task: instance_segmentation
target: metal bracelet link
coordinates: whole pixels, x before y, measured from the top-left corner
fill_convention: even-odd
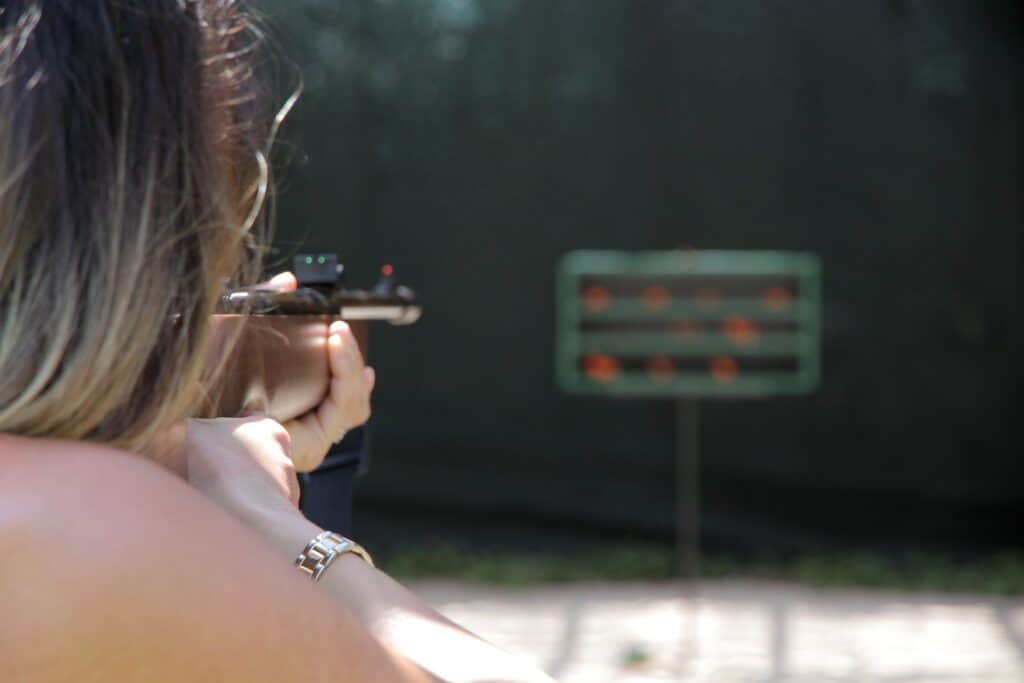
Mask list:
[[[325,570],[340,556],[350,552],[355,554],[372,566],[374,566],[371,556],[363,548],[353,541],[334,532],[328,531],[323,531],[307,544],[295,561],[295,565],[302,571],[310,576],[314,582],[318,581]]]

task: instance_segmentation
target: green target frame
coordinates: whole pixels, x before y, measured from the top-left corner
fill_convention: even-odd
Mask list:
[[[817,254],[771,251],[707,251],[693,250],[628,252],[583,250],[567,253],[558,265],[556,313],[556,371],[558,384],[569,393],[629,397],[756,397],[812,393],[821,380],[822,266]]]

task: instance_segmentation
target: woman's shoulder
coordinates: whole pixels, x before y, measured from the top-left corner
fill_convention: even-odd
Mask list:
[[[169,476],[155,470],[155,466],[127,453],[103,445],[72,441],[31,438],[0,434],[0,549],[4,536],[15,532],[18,527],[40,527],[67,520],[69,515],[74,514],[76,528],[87,527],[93,516],[99,517],[117,507],[119,499],[124,494],[133,495],[128,488],[142,486],[152,493],[173,483],[166,480]]]
[[[89,442],[29,437],[0,433],[0,486],[15,486],[18,478],[32,478],[49,475],[56,471],[74,470],[77,474],[85,476],[92,469],[97,467],[102,473],[112,469],[141,472],[149,470],[152,465],[141,458],[109,446]]]
[[[29,438],[0,434],[0,577],[31,556],[46,570],[60,566],[70,556],[80,563],[97,565],[105,575],[114,575],[127,560],[114,561],[113,556],[158,552],[158,543],[201,545],[210,533],[233,533],[235,522],[168,470],[133,454],[99,444],[71,441]]]
[[[29,438],[0,434],[0,553],[4,546],[3,539],[21,528],[35,534],[44,529],[53,531],[65,524],[76,534],[84,533],[94,526],[110,529],[112,524],[129,523],[132,517],[158,511],[159,507],[189,494],[187,485],[162,468],[139,457],[104,445],[62,440]]]
[[[167,482],[145,462],[137,462],[128,454],[98,445],[0,435],[0,602],[4,603],[5,618],[0,625],[0,669],[15,673],[14,679],[49,680],[89,678],[96,672],[77,670],[86,665],[82,649],[101,655],[109,639],[126,635],[117,622],[125,605],[123,588],[132,592],[143,613],[153,598],[144,584],[125,573],[141,569],[135,555],[154,552],[146,528],[155,528],[160,499],[169,497]]]
[[[5,616],[0,622],[0,669],[17,680],[286,680],[298,670],[320,679],[308,663],[331,649],[325,639],[346,641],[336,623],[320,623],[307,643],[296,638],[317,620],[295,606],[317,601],[314,587],[249,531],[170,473],[128,454],[101,446],[0,436],[0,598]],[[253,652],[256,643],[278,643],[284,646]]]

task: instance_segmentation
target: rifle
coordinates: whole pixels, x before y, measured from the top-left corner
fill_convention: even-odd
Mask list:
[[[300,285],[294,292],[281,292],[256,287],[228,292],[223,295],[218,312],[214,317],[210,363],[221,369],[200,413],[205,417],[232,417],[251,409],[265,412],[282,423],[317,407],[328,391],[330,376],[326,343],[330,323],[338,318],[348,321],[365,358],[368,351],[368,323],[377,320],[405,326],[418,321],[422,310],[413,291],[398,283],[392,266],[383,266],[379,280],[369,291],[348,288],[343,267],[335,254],[300,254],[294,257],[293,271]],[[334,445],[317,471],[299,475],[302,492],[301,507],[305,515],[322,526],[347,534],[350,526],[353,477],[366,471],[369,450],[365,427],[350,431],[340,443]]]
[[[335,318],[348,321],[364,355],[368,353],[368,321],[386,321],[393,325],[410,325],[418,320],[422,312],[414,291],[398,283],[393,266],[383,266],[379,281],[369,290],[352,289],[347,286],[344,269],[334,254],[300,254],[294,257],[293,271],[300,287],[291,293],[256,287],[227,292],[222,297],[218,312],[213,319],[211,362],[221,369],[201,411],[207,417],[236,416],[248,410],[259,410],[282,422],[299,416],[316,407],[326,394],[330,378],[326,345],[329,325]]]

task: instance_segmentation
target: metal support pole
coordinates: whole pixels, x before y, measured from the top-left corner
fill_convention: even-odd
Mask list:
[[[680,576],[695,580],[699,577],[700,555],[700,479],[699,461],[700,457],[699,402],[697,398],[679,398],[675,402],[676,515],[676,544]]]

